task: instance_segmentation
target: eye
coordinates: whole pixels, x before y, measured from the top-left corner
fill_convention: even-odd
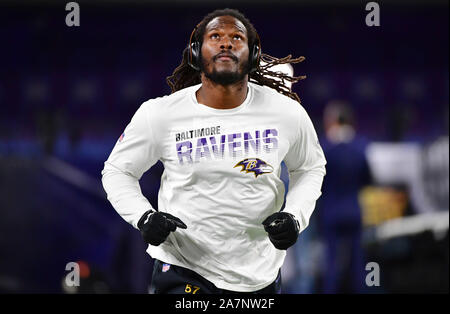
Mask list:
[[[216,40],[214,39],[218,39],[220,36],[216,33],[214,33],[210,35],[210,38]]]
[[[242,40],[242,37],[239,35],[235,35],[234,34],[233,39],[239,40]]]

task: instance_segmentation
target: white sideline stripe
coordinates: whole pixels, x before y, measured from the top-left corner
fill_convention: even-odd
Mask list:
[[[438,212],[419,214],[409,217],[398,218],[384,223],[376,228],[376,238],[380,240],[386,240],[395,237],[416,234],[428,230],[430,230],[436,233],[447,231],[449,227],[449,211],[442,212]]]
[[[97,180],[84,172],[61,160],[54,157],[48,157],[44,162],[44,168],[51,173],[60,178],[70,183],[91,194],[93,194],[102,198],[106,198],[106,194],[103,189],[100,183],[99,184],[100,180]]]

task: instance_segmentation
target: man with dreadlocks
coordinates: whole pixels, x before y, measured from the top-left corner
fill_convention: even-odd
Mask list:
[[[226,9],[212,12],[197,25],[183,54],[182,62],[167,80],[172,90],[171,95],[146,101],[137,111],[116,144],[102,171],[102,181],[110,202],[122,217],[141,232],[145,242],[149,244],[147,252],[155,259],[152,285],[153,293],[280,293],[281,280],[280,271],[288,248],[296,242],[299,234],[306,228],[319,196],[325,171],[325,159],[312,123],[296,94],[288,86],[303,78],[269,70],[275,65],[301,62],[303,58],[293,59],[289,56],[280,60],[262,53],[258,35],[252,24],[239,11]],[[158,210],[154,209],[142,194],[138,182],[142,175],[159,159],[164,166],[158,200]],[[290,181],[284,209],[284,185],[279,176],[283,160],[288,168]]]

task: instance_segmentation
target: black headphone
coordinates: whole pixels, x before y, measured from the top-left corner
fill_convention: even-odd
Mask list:
[[[190,37],[188,49],[189,48],[188,64],[197,71],[200,71],[200,54],[201,46],[200,42],[196,40],[192,41],[194,35],[197,30],[199,25],[197,25],[192,32]],[[250,69],[249,73],[256,71],[259,65],[261,54],[261,48],[259,36],[256,32],[256,42],[250,50],[249,53],[249,61]]]

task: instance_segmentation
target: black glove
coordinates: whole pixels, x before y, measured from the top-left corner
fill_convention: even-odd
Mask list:
[[[296,242],[299,234],[299,223],[292,214],[284,212],[278,212],[271,215],[265,219],[262,223],[266,232],[267,232],[271,241],[276,248],[280,250],[286,250]]]
[[[177,227],[184,229],[188,228],[180,219],[174,216],[167,213],[160,212],[156,212],[152,210],[149,210],[141,217],[138,223],[138,227],[145,242],[155,246],[159,245],[166,240],[170,232],[175,231]]]

